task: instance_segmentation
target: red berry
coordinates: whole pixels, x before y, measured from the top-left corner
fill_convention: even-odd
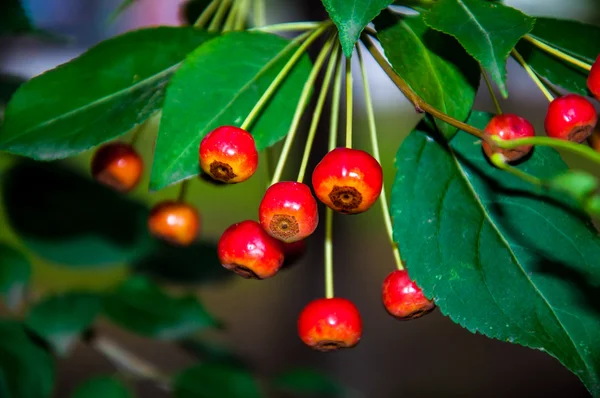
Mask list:
[[[247,180],[253,175],[257,168],[258,164],[258,154],[254,139],[251,134],[244,130],[237,127],[229,126],[224,126],[216,129],[205,136],[201,142],[199,152],[200,165],[203,171],[210,175],[213,179],[228,183],[238,183]]]
[[[317,197],[325,204],[334,210],[348,214],[354,214],[363,212],[369,209],[378,198],[382,190],[383,174],[381,166],[371,155],[364,151],[346,148],[336,148],[327,154],[315,168],[312,177],[312,183]]]
[[[302,311],[299,317],[298,324],[298,332],[302,341],[310,347],[320,351],[330,351],[342,348],[349,348],[358,344],[362,334],[362,322],[360,314],[355,305],[349,300],[342,298],[323,298],[311,301]]]
[[[591,69],[587,81],[587,85],[590,91],[596,99],[600,100],[600,56],[598,56]]]
[[[121,142],[113,142],[101,146],[95,153],[91,163],[92,175],[95,180],[120,192],[124,193],[132,190],[140,181],[143,171],[143,160],[131,145]]]
[[[503,140],[509,140],[521,138],[533,137],[536,134],[534,128],[530,122],[523,118],[513,114],[501,114],[493,117],[483,131],[490,136],[496,136]],[[489,158],[496,152],[503,154],[507,161],[515,161],[527,155],[532,149],[532,145],[526,145],[518,147],[514,149],[504,149],[498,148],[494,151],[487,142],[483,141],[482,144],[484,151]]]
[[[268,234],[279,240],[290,243],[301,240],[312,234],[316,229],[319,220],[317,203],[308,186],[302,183],[285,181],[277,183],[268,188],[261,202],[259,209],[259,219],[262,226]]]
[[[222,265],[226,268],[235,272],[245,278],[264,279],[274,276],[278,271],[282,265],[284,258],[283,250],[280,242],[268,235],[258,223],[254,221],[248,220],[233,225],[226,229],[219,240],[218,247],[218,256]]]
[[[570,94],[559,98],[551,102],[549,106],[545,121],[545,129],[549,137],[581,143],[589,137],[593,130],[597,122],[597,114],[595,108],[589,100],[582,96],[574,94]]]
[[[189,245],[194,242],[199,233],[200,225],[200,218],[198,213],[194,207],[186,203],[174,201],[165,201],[159,203],[152,208],[148,220],[148,226],[151,233],[156,237],[164,240],[176,245],[185,246]]]
[[[406,270],[396,270],[387,276],[383,284],[383,303],[388,312],[395,317],[404,320],[415,319],[421,317],[434,310],[435,306],[434,302],[426,298],[421,290],[410,278]]]

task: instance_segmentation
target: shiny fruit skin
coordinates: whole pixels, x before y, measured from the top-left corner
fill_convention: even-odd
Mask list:
[[[595,108],[589,100],[582,96],[575,94],[570,94],[565,96],[557,98],[550,103],[545,121],[545,129],[549,137],[580,143],[584,142],[591,134],[597,122],[597,114]]]
[[[319,200],[332,209],[345,214],[356,214],[368,210],[375,202],[381,193],[383,182],[383,174],[381,166],[371,155],[364,151],[346,148],[336,148],[325,155],[319,164],[315,167],[312,177],[312,185]]]
[[[309,187],[305,184],[297,182],[285,181],[274,184],[268,188],[264,195],[259,207],[259,219],[262,226],[268,234],[277,239],[287,243],[295,242],[304,239],[313,233],[317,227],[319,219],[317,203]]]
[[[322,298],[311,301],[302,311],[298,320],[298,334],[302,341],[311,348],[321,351],[330,351],[342,348],[349,348],[355,346],[360,340],[362,333],[362,320],[359,312],[355,305],[349,300],[342,298]]]
[[[237,183],[242,182],[250,178],[255,172],[258,166],[258,154],[254,139],[251,134],[244,130],[233,126],[222,126],[210,132],[202,139],[199,150],[199,159],[202,170],[216,180],[228,183]]]
[[[596,99],[600,100],[600,56],[598,56],[596,60],[592,66],[589,74],[587,80],[587,86],[590,91]]]
[[[200,225],[200,218],[198,213],[194,207],[184,202],[172,201],[163,201],[154,206],[151,211],[148,220],[148,227],[152,235],[175,245],[182,246],[187,246],[193,243],[196,239],[199,233]]]
[[[484,129],[485,133],[490,136],[496,136],[503,140],[509,140],[521,138],[535,137],[535,130],[532,124],[525,119],[517,115],[511,114],[501,114],[493,117]],[[497,148],[495,152],[488,143],[484,141],[482,143],[483,150],[489,158],[496,152],[503,154],[506,160],[510,162],[519,160],[528,154],[534,148],[530,145],[525,145],[512,149],[507,149]]]
[[[274,276],[282,266],[284,259],[283,249],[281,243],[267,234],[263,229],[260,224],[255,221],[247,220],[242,222],[234,224],[225,230],[220,239],[217,248],[219,260],[224,267],[236,273],[245,278],[264,279]]]
[[[387,276],[383,283],[382,296],[383,303],[387,311],[393,316],[402,320],[409,320],[421,317],[436,309],[434,302],[426,298],[421,290],[410,278],[406,270],[395,270]]]
[[[92,176],[98,182],[123,193],[129,192],[137,186],[143,174],[143,160],[130,144],[121,142],[113,142],[101,146],[94,154],[91,165]]]

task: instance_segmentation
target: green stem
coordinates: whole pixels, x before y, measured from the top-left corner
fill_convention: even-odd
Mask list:
[[[330,299],[334,297],[334,288],[333,265],[333,243],[332,239],[333,229],[333,210],[327,206],[326,211],[325,230],[324,253],[324,263],[325,285],[325,297]]]
[[[509,165],[506,161],[504,155],[496,153],[491,156],[490,160],[496,167],[513,175],[527,182],[532,184],[541,189],[544,188],[544,181],[534,176],[527,173],[523,172],[517,168]]]
[[[351,58],[346,58],[346,119],[346,148],[352,148],[353,112],[353,88],[352,65]]]
[[[551,103],[554,99],[553,94],[549,91],[545,85],[535,72],[527,63],[519,53],[514,49],[512,51],[512,55],[526,71],[532,80],[548,100]]]
[[[297,181],[302,183],[304,179],[312,147],[323,109],[336,64],[338,60],[339,45],[336,45],[331,55],[327,68],[319,96],[313,112],[311,124],[308,135],[298,176]],[[331,47],[336,39],[336,35],[334,35],[326,45]]]
[[[498,115],[502,115],[502,110],[499,102],[497,96],[496,96],[494,91],[490,80],[486,72],[480,64],[480,66],[481,72],[489,92],[493,101],[496,110],[496,114]]]
[[[221,26],[222,21],[230,6],[232,0],[222,0],[208,28],[208,32],[217,32]]]
[[[243,30],[245,26],[248,16],[250,5],[250,1],[252,0],[241,0],[242,3],[241,3],[234,28],[236,30]]]
[[[546,146],[570,151],[590,160],[600,165],[600,154],[593,149],[585,145],[569,141],[546,137],[538,137],[522,138],[510,140],[502,140],[496,137],[491,137],[497,147],[505,149],[513,149],[523,145],[529,145]]]
[[[280,180],[283,170],[288,158],[292,143],[296,134],[303,113],[308,103],[308,100],[318,74],[332,46],[330,45],[325,45],[321,50],[316,60],[309,76],[304,86],[289,130],[273,176],[272,185],[276,183]]]
[[[178,195],[177,201],[180,202],[185,202],[185,200],[189,190],[189,184],[191,180],[187,179],[189,180],[184,180],[180,185],[180,189]]]
[[[222,0],[212,0],[212,1],[205,9],[201,14],[196,21],[193,26],[196,28],[204,28],[219,6]]]
[[[234,0],[233,4],[227,17],[223,26],[222,31],[224,33],[230,31],[234,29],[237,18],[241,4],[241,0]]]
[[[339,122],[339,114],[341,98],[342,85],[343,71],[343,67],[344,63],[338,61],[338,66],[336,72],[335,81],[333,90],[332,103],[330,118],[330,130],[328,146],[329,151],[333,150],[336,146]]]
[[[240,128],[247,130],[257,116],[276,91],[280,84],[284,80],[300,58],[306,51],[306,49],[331,25],[327,24],[323,24],[317,29],[312,32],[307,32],[293,40],[274,58],[269,63],[267,67],[277,62],[291,49],[297,46],[299,42],[303,42],[275,78],[250,112],[242,124]]]
[[[524,36],[524,39],[528,41],[540,49],[556,57],[587,71],[591,71],[591,65],[576,58],[549,45],[543,42],[528,34]]]
[[[266,11],[265,0],[254,0],[254,22],[255,28],[260,28],[266,25]]]
[[[323,22],[317,22],[310,21],[306,22],[300,22],[282,23],[264,26],[258,26],[249,30],[253,31],[256,30],[264,32],[285,32],[289,31],[310,30],[314,29],[323,24]]]
[[[366,108],[369,127],[370,138],[373,149],[373,155],[377,162],[381,164],[381,160],[377,136],[377,130],[376,126],[374,109],[366,68],[360,47],[357,43],[356,47],[358,58],[361,70]],[[389,207],[387,201],[385,186],[382,186],[380,200],[386,231],[392,247],[397,269],[403,270],[404,268],[399,248],[393,237],[393,227],[391,219]]]

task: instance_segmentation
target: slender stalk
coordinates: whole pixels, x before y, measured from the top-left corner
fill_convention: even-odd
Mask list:
[[[243,30],[245,26],[248,16],[250,5],[250,1],[252,0],[240,0],[241,4],[237,15],[236,22],[234,28],[236,30]]]
[[[591,71],[591,65],[576,58],[558,49],[548,45],[545,43],[528,34],[524,36],[524,39],[528,41],[540,49],[556,57],[587,71]]]
[[[336,45],[331,55],[317,102],[314,109],[311,124],[309,131],[301,164],[298,175],[297,181],[301,183],[303,182],[309,159],[311,150],[319,123],[329,88],[338,59],[339,49],[339,45]],[[332,46],[337,36],[333,36],[328,44],[328,45]]]
[[[495,137],[491,137],[497,147],[505,149],[513,149],[523,145],[531,145],[552,147],[558,149],[563,149],[577,154],[595,163],[600,164],[600,154],[593,149],[585,145],[563,140],[547,137],[540,137],[536,136],[536,137],[513,139],[514,140],[502,140]]]
[[[222,0],[208,28],[208,32],[217,32],[221,26],[222,21],[230,7],[232,0]]]
[[[381,159],[377,137],[377,133],[373,103],[365,64],[360,47],[357,43],[356,47],[358,58],[361,70],[366,108],[369,127],[370,138],[373,149],[373,156],[381,165]],[[399,248],[393,237],[393,227],[386,195],[385,184],[381,190],[380,201],[384,220],[385,228],[392,247],[397,269],[403,270],[404,268]]]
[[[212,0],[212,1],[205,9],[201,14],[196,21],[193,26],[197,28],[201,28],[205,27],[205,26],[218,8],[222,0]]]
[[[226,32],[230,31],[234,29],[238,14],[239,14],[241,3],[244,0],[233,0],[233,4],[226,19],[222,29],[222,32]]]
[[[304,86],[289,130],[272,179],[271,185],[277,183],[280,179],[291,148],[292,143],[297,131],[303,113],[308,103],[309,96],[319,72],[332,46],[330,45],[326,45],[321,50],[316,60],[309,76]]]
[[[180,202],[185,202],[186,197],[189,190],[189,186],[190,180],[188,179],[189,180],[185,180],[180,184],[180,188],[177,201]]]
[[[336,141],[339,123],[339,114],[341,98],[343,71],[343,66],[344,64],[340,61],[338,61],[338,66],[336,72],[335,81],[333,91],[332,103],[330,119],[330,131],[328,147],[329,151],[333,150],[336,146]]]
[[[480,66],[482,75],[492,99],[496,110],[496,115],[501,115],[502,111],[500,106],[499,101],[493,90],[493,88],[490,80],[486,72],[480,64]]]
[[[312,21],[308,22],[300,22],[282,23],[264,26],[258,26],[252,29],[250,29],[251,31],[256,30],[264,32],[277,32],[279,31],[284,32],[289,31],[310,30],[314,29],[319,26],[323,24],[323,22],[315,22]]]
[[[260,28],[266,25],[266,11],[265,0],[254,0],[253,8],[254,14],[254,22],[255,28]]]
[[[553,94],[549,91],[545,85],[535,72],[526,62],[520,54],[514,49],[512,51],[512,55],[526,71],[530,77],[544,95],[551,103],[554,99]]]
[[[515,167],[508,165],[503,154],[496,153],[491,156],[490,160],[494,165],[500,169],[509,173],[523,180],[536,186],[540,189],[544,187],[544,182],[540,179],[534,176],[527,173],[523,172]]]
[[[346,148],[352,148],[353,112],[353,88],[352,65],[351,58],[346,58],[346,119]]]
[[[298,43],[303,42],[298,48],[266,90],[250,112],[240,127],[247,130],[257,116],[276,91],[280,84],[284,80],[300,58],[305,53],[307,48],[331,25],[329,24],[324,24],[312,32],[307,32],[299,36],[288,44],[269,64],[275,63],[291,49],[298,45]]]
[[[324,263],[325,285],[325,297],[329,299],[334,297],[334,288],[333,265],[333,243],[332,239],[333,229],[333,210],[327,206],[326,211],[325,230],[324,253]]]

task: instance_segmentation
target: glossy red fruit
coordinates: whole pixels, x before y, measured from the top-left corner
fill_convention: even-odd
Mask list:
[[[328,153],[314,169],[312,177],[313,188],[317,197],[326,205],[334,210],[347,214],[354,214],[363,212],[369,209],[378,198],[382,190],[383,174],[380,164],[367,152],[360,150],[345,148],[336,148]]]
[[[205,136],[201,142],[199,152],[200,165],[203,171],[210,175],[213,179],[227,183],[238,183],[249,179],[256,171],[258,164],[258,154],[254,139],[251,134],[244,130],[237,127],[229,126],[224,126],[216,129]]]
[[[587,85],[590,91],[596,99],[600,100],[600,56],[598,56],[591,69],[587,81]]]
[[[501,114],[493,117],[483,131],[490,136],[496,136],[504,140],[508,140],[531,137],[535,136],[535,131],[533,125],[525,119],[519,116],[512,114]],[[507,161],[516,161],[527,155],[532,149],[532,145],[526,145],[518,147],[514,149],[504,149],[498,148],[494,151],[487,142],[482,141],[483,150],[489,158],[496,152],[503,154]]]
[[[418,318],[423,316],[434,310],[435,306],[434,302],[426,298],[421,290],[410,278],[406,270],[396,270],[389,274],[384,281],[382,293],[383,303],[388,312],[395,317],[402,320],[409,320]]]
[[[274,184],[267,189],[259,207],[259,219],[262,226],[269,235],[284,242],[290,243],[301,240],[312,234],[316,229],[319,220],[317,203],[309,187],[305,184],[296,182],[285,181]]]
[[[311,348],[321,351],[330,351],[342,348],[349,348],[358,344],[362,334],[362,320],[359,312],[355,305],[349,300],[342,298],[322,298],[310,302],[302,311],[299,317],[298,324],[298,333],[302,341]]]
[[[254,221],[248,220],[233,225],[226,229],[219,240],[218,247],[218,256],[222,265],[226,268],[235,272],[245,278],[264,279],[274,276],[282,266],[284,259],[283,249],[281,243],[267,234],[263,229],[260,224]]]
[[[95,180],[120,192],[128,192],[137,186],[141,178],[143,171],[143,160],[131,145],[123,142],[113,142],[101,146],[95,153],[91,165],[92,175]]]
[[[570,94],[554,99],[549,106],[545,121],[545,129],[549,137],[571,141],[580,143],[586,140],[591,134],[597,122],[597,114],[595,108],[589,100],[582,96],[575,94]]]
[[[200,227],[200,218],[198,213],[194,207],[184,202],[172,201],[165,201],[159,203],[152,208],[148,220],[148,226],[152,235],[175,245],[184,246],[189,245],[195,241],[199,233]]]

